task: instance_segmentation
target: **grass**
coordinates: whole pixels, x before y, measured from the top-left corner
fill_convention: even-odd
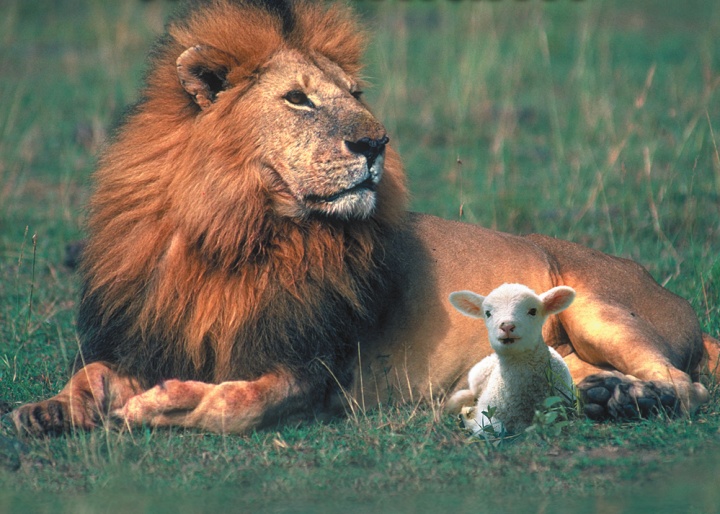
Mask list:
[[[406,161],[414,209],[518,233],[543,232],[642,262],[656,279],[691,302],[707,332],[720,334],[720,159],[717,148],[720,136],[720,7],[711,0],[657,3],[607,1],[599,2],[357,2],[374,35],[368,54],[369,101]],[[655,419],[632,424],[595,424],[576,418],[557,437],[541,432],[495,445],[467,439],[454,422],[425,406],[389,407],[334,422],[290,426],[245,437],[226,437],[179,430],[124,433],[103,430],[42,441],[16,442],[5,429],[0,434],[0,511],[89,512],[100,510],[157,512],[254,508],[282,512],[472,510],[535,512],[655,511],[714,512],[718,503],[720,396],[715,387],[711,403],[690,420]],[[0,400],[10,406],[51,395],[63,385],[77,345],[74,322],[79,285],[76,276],[62,265],[65,244],[82,236],[83,208],[91,189],[89,178],[106,133],[136,95],[146,54],[173,3],[6,0],[0,24],[0,229]]]

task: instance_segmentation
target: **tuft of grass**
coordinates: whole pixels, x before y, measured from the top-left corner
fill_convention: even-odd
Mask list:
[[[542,232],[640,261],[662,283],[691,302],[707,332],[720,335],[720,160],[718,149],[720,110],[720,5],[710,0],[658,3],[609,0],[598,2],[357,2],[372,32],[366,74],[373,85],[367,96],[405,160],[415,209],[517,233]],[[346,419],[292,425],[239,437],[172,430],[119,431],[110,427],[60,438],[18,442],[8,427],[0,427],[0,511],[60,512],[253,509],[283,512],[471,510],[534,512],[658,511],[714,512],[718,503],[720,390],[711,383],[711,401],[691,419],[653,419],[631,424],[602,423],[552,413],[553,405],[539,413],[535,431],[495,444],[469,437],[434,405],[383,405],[369,412],[357,404]],[[63,386],[77,347],[74,319],[79,285],[75,274],[62,265],[65,244],[82,237],[83,208],[90,193],[90,173],[113,123],[136,97],[146,53],[172,7],[169,2],[93,2],[89,0],[5,0],[0,25],[0,252],[0,409],[52,395]]]

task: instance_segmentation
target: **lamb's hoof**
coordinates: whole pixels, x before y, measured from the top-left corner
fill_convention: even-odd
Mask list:
[[[467,406],[463,406],[461,411],[458,415],[458,420],[462,423],[466,425],[470,420],[474,419],[475,407]]]
[[[632,420],[644,418],[663,412],[672,417],[677,416],[681,412],[680,403],[672,387],[654,382],[646,382],[615,371],[599,373],[587,377],[577,386],[584,404],[584,412],[587,417],[593,420],[613,419],[618,420]]]

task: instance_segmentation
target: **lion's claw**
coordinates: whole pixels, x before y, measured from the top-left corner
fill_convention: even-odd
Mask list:
[[[71,421],[65,411],[64,406],[61,402],[52,399],[42,402],[25,405],[9,414],[19,435],[27,435],[33,437],[37,437],[58,435],[69,429],[71,425]]]

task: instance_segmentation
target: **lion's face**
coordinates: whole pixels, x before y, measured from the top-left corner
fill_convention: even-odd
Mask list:
[[[372,214],[375,207],[378,186],[383,174],[384,148],[388,140],[384,128],[358,99],[361,93],[358,83],[346,74],[336,65],[319,55],[309,58],[292,51],[283,51],[274,57],[245,101],[257,102],[263,106],[261,113],[262,123],[260,133],[265,150],[262,161],[264,180],[273,185],[278,196],[276,206],[284,215],[299,216],[315,213],[342,218],[365,218]]]
[[[232,84],[216,92],[211,91],[212,81],[198,71],[196,62],[186,66],[196,72],[187,80],[180,79],[185,88],[194,95],[197,103],[206,111],[217,110],[243,124],[251,112],[254,128],[251,141],[241,141],[242,145],[252,144],[259,150],[258,178],[269,193],[274,212],[286,217],[305,217],[315,214],[342,219],[364,219],[372,215],[376,208],[377,190],[382,178],[387,138],[385,129],[359,99],[362,92],[359,83],[329,59],[315,52],[305,53],[290,49],[282,49],[274,54],[257,72],[254,82],[249,88],[233,88]],[[205,59],[205,68],[211,68],[214,49],[196,47],[189,50],[191,58]],[[225,77],[218,73],[216,83]],[[232,69],[228,75],[232,79]]]

